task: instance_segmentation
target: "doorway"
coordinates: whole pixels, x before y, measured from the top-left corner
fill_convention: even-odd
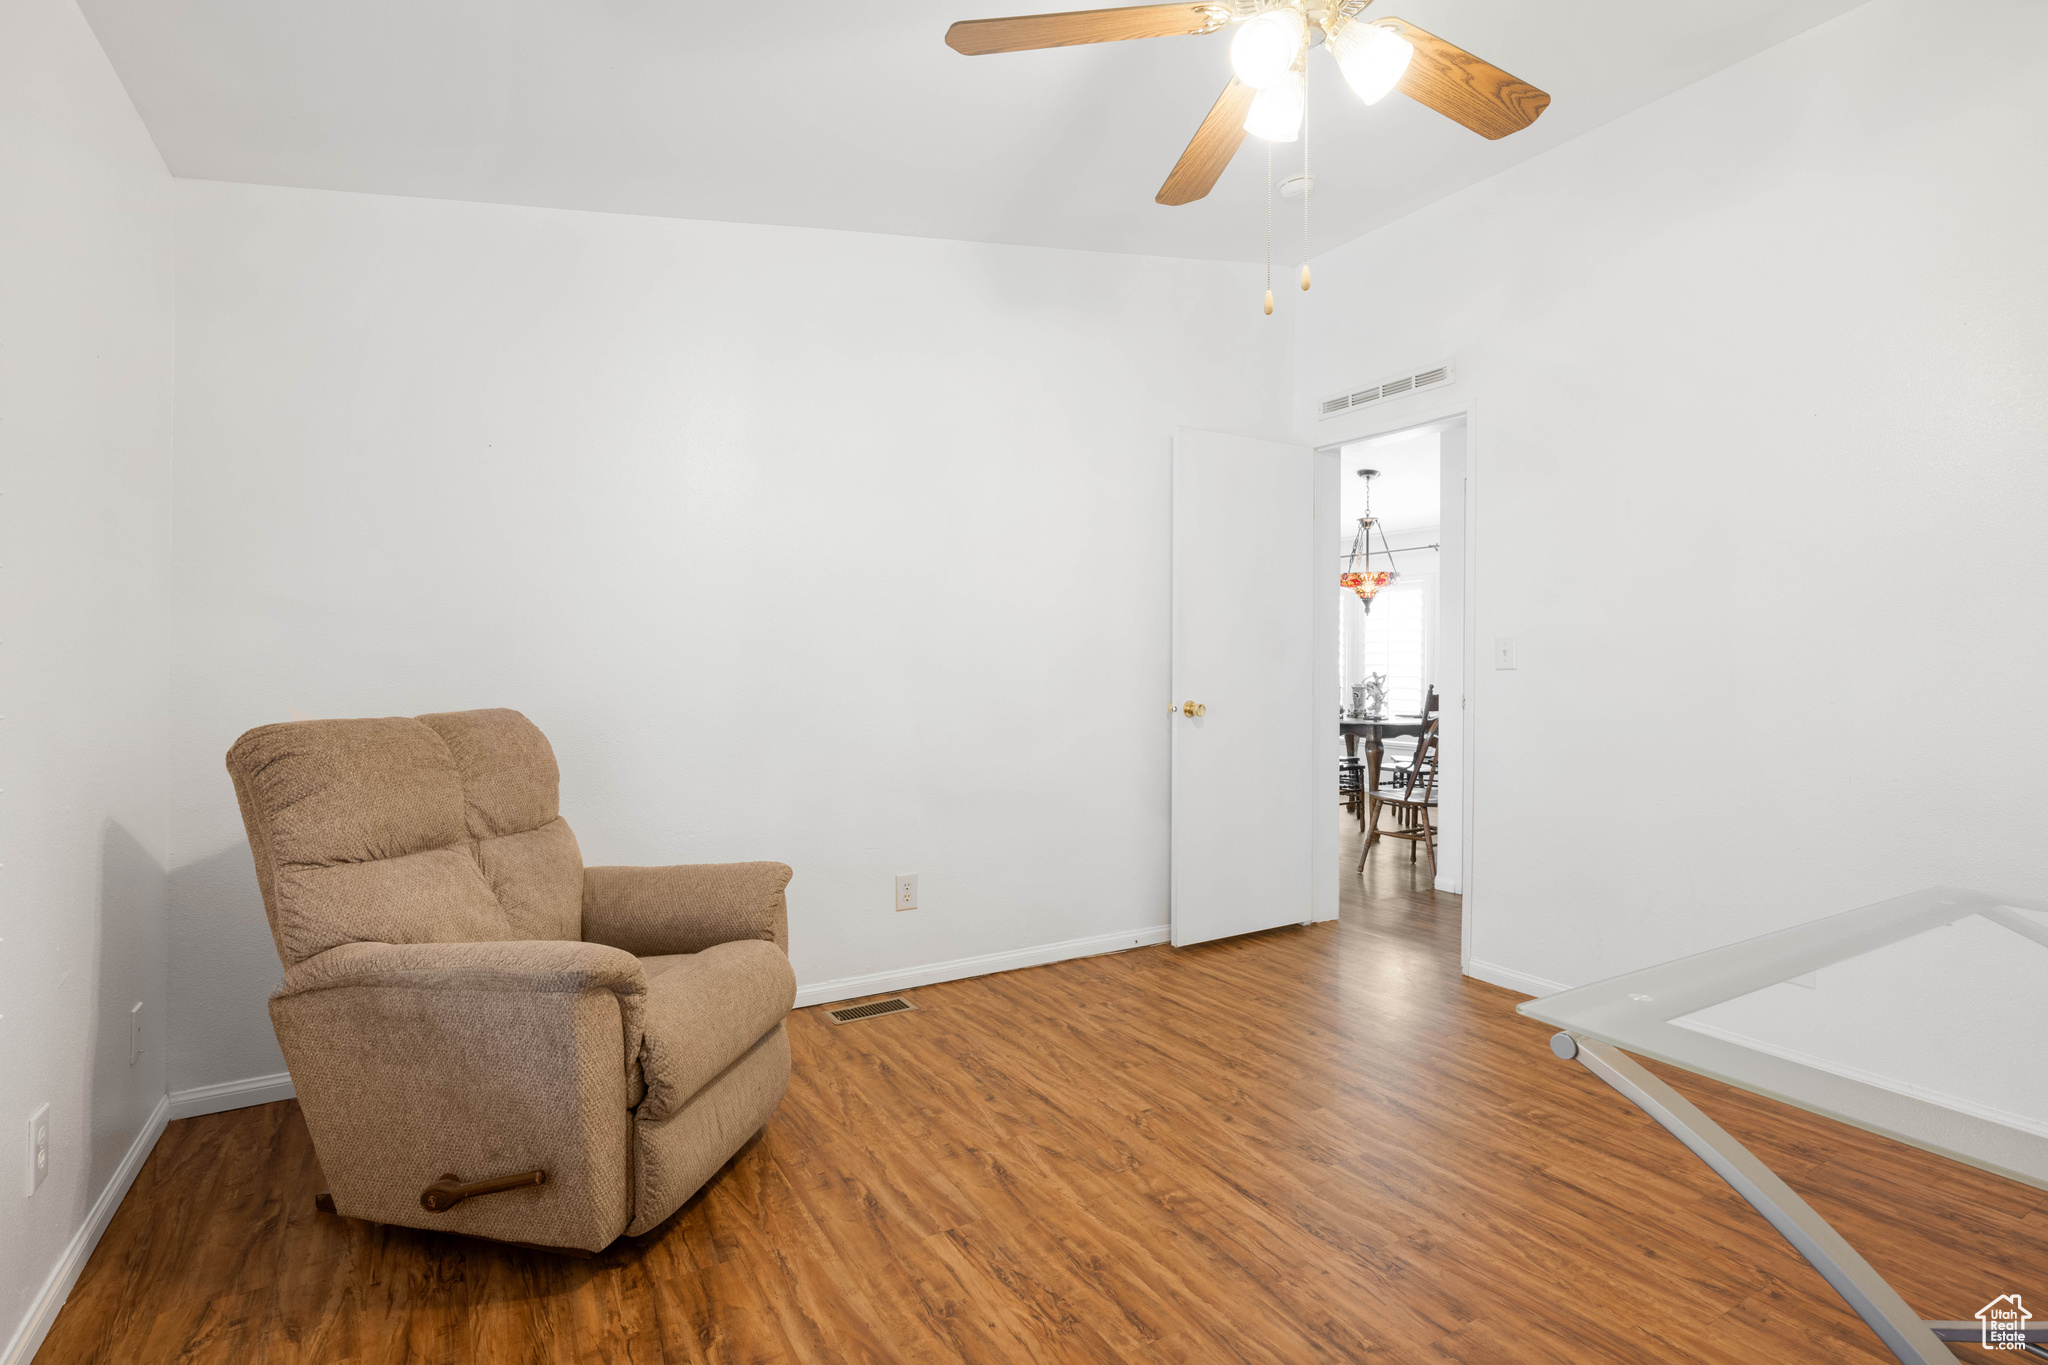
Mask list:
[[[1359,792],[1338,807],[1345,855],[1336,860],[1340,888],[1356,889],[1362,877],[1395,878],[1405,864],[1414,870],[1399,880],[1416,888],[1462,893],[1465,879],[1466,627],[1466,419],[1460,413],[1323,448],[1336,461],[1337,545],[1324,547],[1326,565],[1361,574],[1360,583],[1336,593],[1335,654],[1336,693],[1345,718],[1338,744]],[[1359,822],[1373,818],[1373,786],[1406,794],[1419,749],[1426,766],[1413,785],[1416,796],[1433,787],[1434,808],[1379,811],[1379,828],[1425,835],[1422,839],[1380,836],[1361,870],[1359,858],[1367,832]],[[1435,753],[1427,752],[1427,726],[1435,721]],[[1417,829],[1426,813],[1428,831]]]
[[[1420,874],[1401,868],[1407,890],[1426,898],[1461,890],[1468,879],[1466,561],[1466,418],[1439,416],[1316,448],[1186,428],[1175,431],[1172,459],[1172,499],[1169,896],[1171,941],[1181,947],[1285,925],[1336,919],[1345,898],[1358,895],[1360,833],[1349,834],[1331,809],[1340,785],[1344,695],[1368,659],[1394,686],[1390,709],[1421,710],[1431,683],[1438,687],[1434,876],[1425,849],[1417,850]],[[1383,466],[1399,473],[1399,509],[1378,501],[1375,552],[1389,573],[1379,619],[1354,626],[1338,613],[1340,600],[1364,617],[1357,595],[1341,592],[1338,573],[1364,511],[1358,469]]]

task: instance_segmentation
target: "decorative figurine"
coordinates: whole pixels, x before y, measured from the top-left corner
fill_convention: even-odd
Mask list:
[[[1383,720],[1386,701],[1386,685],[1387,675],[1383,673],[1372,673],[1364,680],[1351,685],[1352,703],[1350,719]]]

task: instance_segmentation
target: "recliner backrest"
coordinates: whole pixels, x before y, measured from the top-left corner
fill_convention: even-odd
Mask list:
[[[227,755],[278,953],[287,967],[342,943],[364,941],[400,943],[581,938],[582,862],[573,834],[557,812],[559,770],[546,736],[516,710],[495,709],[377,719],[300,721],[257,727],[238,739]]]

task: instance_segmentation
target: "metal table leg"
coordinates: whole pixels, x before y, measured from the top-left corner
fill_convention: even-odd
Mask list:
[[[1576,1060],[1649,1115],[1701,1159],[1774,1226],[1812,1266],[1820,1272],[1904,1365],[1955,1365],[1956,1359],[1943,1341],[1959,1339],[1936,1330],[1980,1325],[1924,1322],[1884,1280],[1828,1223],[1762,1162],[1682,1096],[1618,1049],[1563,1032],[1552,1037],[1552,1050],[1563,1059]]]

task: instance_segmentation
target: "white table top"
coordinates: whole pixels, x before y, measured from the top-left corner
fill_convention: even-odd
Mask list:
[[[1826,1115],[2048,1190],[2048,902],[1952,888],[1932,888],[1528,1002],[1519,1011],[1573,1033]]]

